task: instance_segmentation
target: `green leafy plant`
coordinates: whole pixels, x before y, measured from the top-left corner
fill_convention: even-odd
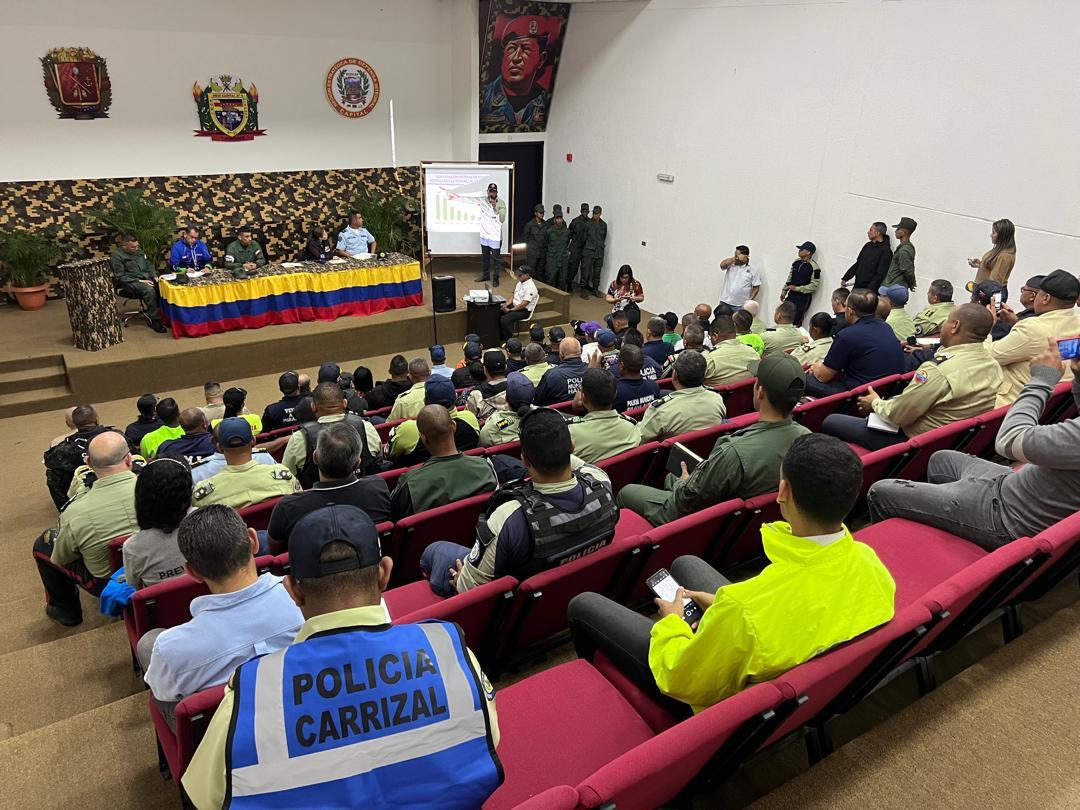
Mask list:
[[[44,284],[48,279],[48,267],[61,258],[63,252],[60,246],[39,232],[18,229],[0,232],[0,262],[13,287],[29,288]]]
[[[350,207],[361,212],[364,218],[364,227],[374,235],[380,251],[401,253],[416,258],[419,253],[418,224],[419,205],[417,200],[397,191],[378,191],[366,188],[359,191],[352,199]]]
[[[130,232],[136,236],[151,265],[159,269],[163,264],[165,253],[175,239],[177,228],[177,213],[170,208],[150,199],[138,190],[132,189],[117,193],[112,199],[108,208],[89,211],[86,215],[85,228],[91,231],[102,229],[120,236]]]

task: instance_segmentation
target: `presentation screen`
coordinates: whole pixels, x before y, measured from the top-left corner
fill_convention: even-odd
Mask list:
[[[507,205],[507,216],[503,225],[502,252],[510,252],[512,220],[510,206],[513,164],[455,163],[422,163],[424,191],[424,216],[426,235],[426,249],[433,255],[457,255],[480,254],[480,203],[486,196],[487,186],[492,182],[498,186],[499,196]]]

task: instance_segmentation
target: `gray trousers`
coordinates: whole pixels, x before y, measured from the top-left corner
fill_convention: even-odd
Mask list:
[[[583,593],[573,598],[568,607],[569,626],[578,658],[590,660],[598,650],[602,651],[624,675],[668,710],[681,716],[688,715],[691,711],[686,704],[663,695],[658,688],[649,666],[648,657],[653,620],[641,614],[596,593]],[[681,585],[689,590],[712,592],[731,583],[704,560],[693,556],[682,556],[675,560],[670,567],[671,574]]]
[[[149,669],[154,644],[158,636],[163,632],[165,628],[155,628],[148,631],[140,638],[137,644],[137,656],[141,667],[144,673]],[[179,701],[171,702],[161,701],[152,696],[152,698],[171,728],[175,730],[175,708]]]
[[[990,551],[1016,539],[1014,534],[1003,523],[1000,490],[1001,479],[1013,473],[1011,468],[955,451],[943,450],[935,453],[930,459],[927,475],[929,484],[896,479],[886,479],[872,485],[867,497],[871,520],[876,523],[891,517],[905,518],[946,531],[966,539]]]

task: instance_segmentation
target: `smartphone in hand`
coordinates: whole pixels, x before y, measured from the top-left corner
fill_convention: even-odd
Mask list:
[[[1071,360],[1080,357],[1080,337],[1074,337],[1058,340],[1058,347],[1060,355],[1063,360]]]
[[[646,584],[662,600],[670,602],[674,600],[680,585],[674,578],[667,569],[660,569],[646,580]],[[682,616],[687,623],[692,625],[700,620],[703,615],[702,608],[687,596],[684,600]]]

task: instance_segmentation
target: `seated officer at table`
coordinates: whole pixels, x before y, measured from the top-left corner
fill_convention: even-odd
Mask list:
[[[139,245],[137,237],[130,232],[123,236],[121,246],[112,253],[110,260],[112,274],[116,285],[123,295],[140,300],[151,321],[151,327],[157,332],[164,334],[167,330],[161,322],[157,301],[156,274]]]
[[[170,253],[169,265],[174,270],[199,270],[212,264],[211,256],[205,243],[199,239],[199,229],[194,226],[188,226],[173,246]]]
[[[503,780],[495,753],[500,739],[494,692],[456,626],[442,621],[393,625],[379,597],[389,580],[393,561],[381,554],[378,535],[371,519],[355,506],[333,505],[309,514],[296,525],[289,540],[290,572],[284,585],[306,619],[290,647],[249,661],[238,668],[184,776],[182,785],[196,808],[222,807],[228,797],[234,806],[327,807],[480,807]]]
[[[376,252],[377,245],[375,237],[363,226],[363,217],[360,212],[354,210],[349,213],[348,226],[339,233],[335,251],[337,256],[349,258],[359,254]]]
[[[254,240],[252,230],[246,226],[239,230],[237,239],[227,245],[225,255],[225,267],[239,277],[266,265],[267,261],[264,249],[258,242]]]

